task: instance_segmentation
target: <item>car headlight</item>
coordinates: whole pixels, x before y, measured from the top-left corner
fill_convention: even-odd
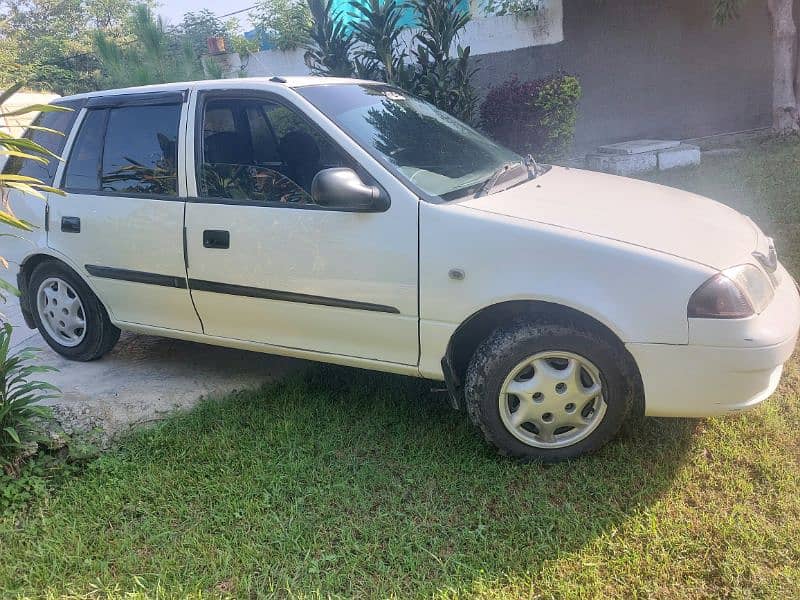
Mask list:
[[[769,305],[774,295],[774,290],[767,276],[757,267],[748,264],[730,268],[714,276],[698,288],[691,297],[688,306],[688,318],[706,318],[729,319],[745,318],[761,312]]]

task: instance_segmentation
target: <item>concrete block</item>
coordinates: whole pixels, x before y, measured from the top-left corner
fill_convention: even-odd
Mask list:
[[[613,144],[606,145],[598,147],[598,152],[602,153],[626,155],[637,154],[641,154],[659,151],[677,147],[680,145],[680,141],[674,140],[635,140]]]
[[[655,152],[641,154],[605,154],[603,153],[591,154],[586,157],[587,167],[592,170],[599,171],[624,176],[647,172],[658,168],[658,158]]]
[[[686,144],[681,144],[680,146],[658,152],[658,167],[661,171],[681,167],[699,165],[701,161],[701,152],[698,146]]]

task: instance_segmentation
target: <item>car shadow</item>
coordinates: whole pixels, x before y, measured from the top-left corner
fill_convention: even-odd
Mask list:
[[[293,442],[311,453],[308,468],[319,474],[318,484],[341,490],[334,509],[323,509],[337,533],[317,536],[315,545],[306,549],[312,557],[340,556],[341,540],[363,540],[341,566],[330,560],[325,581],[305,580],[306,592],[349,593],[347,572],[356,571],[381,584],[368,595],[419,596],[446,592],[469,593],[521,577],[533,580],[552,560],[580,549],[663,496],[690,453],[699,421],[684,419],[645,419],[628,423],[616,440],[595,455],[559,464],[522,463],[499,456],[484,443],[464,412],[453,411],[439,383],[322,364],[243,402],[269,403],[286,396],[305,399],[312,410],[281,411],[282,426],[297,432]],[[293,515],[313,526],[314,516]],[[333,575],[347,564],[340,578]],[[319,427],[307,427],[316,418]]]

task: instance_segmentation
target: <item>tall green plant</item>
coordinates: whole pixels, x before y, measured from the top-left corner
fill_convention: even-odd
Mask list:
[[[8,192],[13,189],[44,200],[43,191],[63,195],[63,191],[51,187],[33,177],[3,172],[0,176],[0,224],[22,231],[32,231],[33,226],[15,215],[8,200]],[[27,137],[17,137],[6,131],[0,130],[0,156],[6,156],[10,159],[21,160],[31,160],[44,164],[51,160],[60,160],[60,158],[44,147]],[[38,112],[69,111],[69,108],[52,105],[34,105],[9,111],[2,111],[2,106],[23,86],[17,83],[0,95],[0,111],[3,117],[13,117]],[[0,277],[0,299],[5,300],[4,292],[18,295],[19,291]],[[33,125],[28,127],[28,131],[42,131],[63,136],[62,132]],[[7,269],[9,263],[0,255],[0,265]],[[7,236],[19,237],[17,233],[2,233],[0,236]]]
[[[459,0],[410,0],[409,5],[414,9],[418,31],[414,38],[413,52],[417,65],[413,92],[445,111],[468,123],[475,122],[477,108],[477,97],[471,80],[478,69],[470,64],[470,48],[457,45],[458,36],[471,19],[471,14],[461,8]]]
[[[51,418],[52,412],[48,407],[36,405],[44,400],[57,396],[58,388],[48,383],[29,379],[32,375],[56,370],[52,367],[32,363],[39,351],[34,348],[26,348],[13,354],[9,351],[13,327],[8,323],[4,323],[0,329],[0,466],[9,467],[27,442],[34,438],[37,429],[35,420]]]
[[[204,74],[188,38],[170,35],[160,17],[154,17],[150,8],[145,5],[138,5],[134,11],[131,27],[135,43],[123,46],[107,37],[103,31],[95,31],[94,40],[95,48],[102,65],[104,73],[103,80],[107,87],[117,87],[202,79]]]
[[[356,68],[360,76],[382,80],[389,83],[397,83],[398,75],[403,69],[404,62],[407,55],[400,45],[400,36],[403,29],[400,22],[404,5],[394,0],[354,0],[350,5],[352,10],[350,14],[354,19],[351,25],[353,29],[353,38],[357,44],[354,53]]]
[[[354,67],[350,57],[353,44],[353,39],[352,35],[341,19],[341,13],[333,14],[332,0],[327,0],[327,4],[321,0],[307,0],[312,16],[312,24],[308,32],[306,50],[304,58],[306,64],[314,74],[337,77],[349,77],[353,75]]]

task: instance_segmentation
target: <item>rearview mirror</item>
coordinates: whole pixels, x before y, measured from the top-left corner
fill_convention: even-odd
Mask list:
[[[354,170],[347,168],[328,168],[318,172],[312,181],[311,190],[311,195],[315,203],[321,206],[346,210],[369,212],[378,212],[386,210],[389,205],[388,199],[378,187],[365,184]]]

